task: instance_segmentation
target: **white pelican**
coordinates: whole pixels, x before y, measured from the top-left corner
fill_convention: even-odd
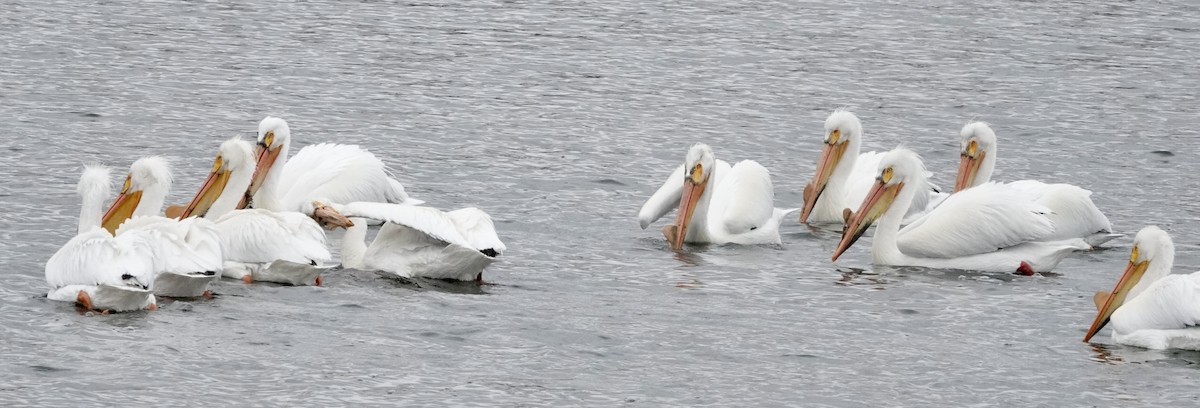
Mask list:
[[[1085,343],[1107,324],[1111,322],[1113,340],[1117,343],[1152,349],[1166,349],[1171,348],[1200,350],[1200,271],[1189,274],[1171,274],[1174,257],[1174,246],[1169,235],[1158,227],[1149,226],[1144,228],[1136,235],[1129,262],[1124,272],[1111,292],[1097,292],[1094,298],[1098,313],[1084,338]]]
[[[208,289],[209,284],[219,278],[223,260],[217,230],[213,222],[195,217],[179,220],[159,216],[172,182],[169,165],[165,159],[155,156],[139,159],[133,163],[120,193],[104,216],[102,223],[103,227],[117,236],[136,234],[145,234],[154,251],[155,275],[153,289],[156,295],[171,297],[187,297],[210,296]]]
[[[221,144],[210,174],[181,216],[186,217],[191,215],[204,216],[215,221],[224,258],[223,275],[248,282],[263,281],[293,284],[321,284],[319,273],[325,269],[321,264],[332,260],[326,245],[326,237],[318,223],[308,216],[294,211],[277,212],[264,209],[235,210],[248,188],[254,175],[255,164],[251,143],[235,138]],[[314,215],[322,218],[327,225],[350,226],[349,221],[332,210],[321,207],[315,209]]]
[[[673,249],[681,249],[684,242],[693,243],[724,243],[749,244],[780,243],[779,226],[784,216],[799,209],[778,209],[773,206],[774,195],[769,171],[753,160],[744,160],[731,167],[726,161],[716,159],[710,147],[704,144],[696,144],[689,149],[684,164],[677,168],[641,208],[638,217],[641,228],[645,228],[677,206],[676,222],[663,228],[664,235]]]
[[[1091,191],[1069,184],[1048,184],[1034,180],[1021,180],[1007,183],[1023,196],[1045,206],[1049,211],[1048,215],[1054,226],[1054,231],[1042,240],[1053,240],[1075,238],[1082,238],[1090,245],[1094,247],[1123,235],[1112,233],[1112,226],[1108,219],[1095,205],[1090,198]],[[970,122],[961,129],[961,158],[954,191],[959,192],[989,182],[997,159],[997,146],[995,134],[988,124],[981,122]]]
[[[467,208],[446,212],[432,208],[397,204],[358,202],[334,207],[341,213],[349,217],[355,226],[348,228],[343,240],[342,258],[344,267],[365,270],[381,270],[405,277],[470,281],[482,281],[482,273],[506,248],[497,235],[489,214],[475,208]],[[365,243],[366,229],[365,218],[386,221],[369,247]]]
[[[822,223],[843,223],[843,209],[852,208],[862,202],[871,186],[875,171],[883,154],[872,151],[859,154],[863,135],[861,122],[855,114],[843,109],[838,109],[828,116],[824,124],[824,147],[812,181],[806,185],[803,194],[804,202],[799,221],[803,223],[811,222]],[[913,200],[905,217],[907,222],[930,208],[944,197],[925,179],[922,186],[913,186],[923,193],[913,195]]]
[[[389,176],[387,167],[374,155],[358,146],[327,143],[306,146],[289,160],[287,156],[290,146],[290,131],[286,121],[273,117],[266,117],[259,124],[256,151],[257,158],[256,173],[247,195],[252,196],[251,207],[275,211],[305,211],[317,197],[339,203],[362,202],[402,203],[418,205],[423,202],[409,197],[401,184]]]
[[[104,202],[111,194],[112,185],[108,168],[87,166],[81,176],[77,189],[82,199],[77,235],[70,240],[47,261],[45,268],[46,281],[51,287],[47,297],[53,300],[79,303],[89,310],[121,312],[156,308],[156,299],[149,289],[153,281],[152,250],[142,236],[134,235],[115,237],[100,226]]]
[[[990,183],[950,196],[938,206],[901,230],[901,221],[911,203],[912,195],[925,192],[910,187],[921,184],[927,173],[920,158],[916,153],[904,148],[898,148],[884,155],[876,173],[874,185],[857,212],[846,211],[847,226],[842,238],[832,257],[834,261],[858,239],[875,220],[879,220],[872,243],[873,263],[881,265],[915,266],[997,272],[1020,272],[1028,274],[1049,271],[1074,250],[1091,248],[1081,239],[1038,241],[1053,231],[1044,207],[1032,201],[1013,199],[1011,189],[1003,185]]]

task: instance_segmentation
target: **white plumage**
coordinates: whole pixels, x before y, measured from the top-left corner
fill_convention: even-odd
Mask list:
[[[643,229],[678,206],[677,221],[663,230],[673,248],[680,248],[683,242],[696,243],[724,243],[751,244],[780,243],[779,224],[786,215],[799,209],[778,209],[773,206],[774,194],[769,172],[757,162],[745,160],[733,166],[716,158],[708,145],[696,144],[689,150],[683,166],[677,168],[641,208],[638,217],[640,225]]]
[[[1137,234],[1128,266],[1111,293],[1099,292],[1096,297],[1098,314],[1083,341],[1087,341],[1108,323],[1112,323],[1112,338],[1117,343],[1153,349],[1166,349],[1170,348],[1200,350],[1200,272],[1184,275],[1171,273],[1174,255],[1174,246],[1169,235],[1157,227],[1147,226]]]
[[[348,229],[343,239],[343,265],[348,268],[386,271],[400,276],[467,281],[482,281],[482,271],[507,249],[499,238],[489,215],[477,208],[466,208],[444,213],[434,208],[395,204],[358,202],[336,207],[338,211],[354,220],[354,226]],[[386,222],[368,247],[365,243],[366,229],[364,219],[382,220]]]
[[[87,166],[76,189],[83,199],[78,228],[79,233],[58,250],[46,263],[45,274],[47,282],[51,288],[47,296],[53,300],[83,303],[86,307],[117,312],[138,310],[155,307],[156,299],[149,289],[154,277],[152,251],[148,243],[137,236],[114,237],[100,226],[103,202],[110,196],[112,187],[109,168],[95,166]]]
[[[1007,198],[1018,197],[1023,200],[1032,201],[1045,207],[1047,216],[1053,224],[1053,231],[1041,238],[1048,241],[1075,238],[1082,238],[1091,246],[1097,246],[1122,235],[1113,233],[1112,225],[1104,214],[1095,206],[1090,197],[1092,192],[1070,184],[1049,184],[1034,180],[1023,180],[1007,183],[1012,189]],[[962,146],[960,165],[956,179],[955,192],[965,191],[989,183],[997,158],[997,142],[995,134],[988,124],[981,122],[969,122],[960,132]]]
[[[927,174],[919,156],[910,150],[899,147],[884,156],[876,173],[874,187],[851,218],[833,259],[855,242],[875,220],[880,220],[872,242],[872,257],[875,264],[975,270],[994,272],[1048,272],[1074,250],[1090,248],[1082,239],[1047,241],[1041,238],[1051,232],[1051,222],[1046,217],[1045,208],[1033,202],[1014,200],[1008,187],[992,184],[953,195],[939,206],[901,230],[900,224],[916,191],[911,185],[920,185]]]

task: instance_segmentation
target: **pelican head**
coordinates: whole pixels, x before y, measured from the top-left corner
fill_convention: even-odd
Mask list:
[[[164,158],[157,156],[152,156],[139,159],[130,166],[130,171],[125,180],[121,191],[103,217],[102,226],[111,233],[115,233],[116,229],[127,219],[135,215],[157,215],[161,208],[172,183],[172,177],[168,163]],[[150,197],[144,204],[143,197]]]
[[[705,192],[714,168],[716,160],[711,148],[707,144],[698,143],[691,147],[685,158],[684,169],[685,180],[675,223],[666,226],[663,230],[664,235],[673,249],[681,249],[697,203]]]
[[[844,214],[846,223],[842,238],[832,257],[834,261],[847,249],[855,243],[875,221],[887,213],[906,184],[920,185],[926,171],[920,156],[908,148],[899,147],[889,152],[882,157],[875,177],[876,181],[856,213],[846,209]]]
[[[860,120],[852,112],[842,109],[838,109],[828,116],[824,124],[823,149],[812,181],[806,186],[803,194],[804,203],[800,217],[800,222],[806,222],[821,195],[825,190],[834,172],[839,166],[852,165],[856,157],[846,160],[847,150],[852,155],[857,155],[862,136],[862,126]]]
[[[258,127],[258,135],[255,147],[255,155],[257,159],[256,170],[247,195],[252,196],[257,192],[265,180],[270,170],[280,154],[284,151],[290,140],[290,130],[286,121],[280,118],[268,116],[261,121]]]
[[[1088,341],[1108,323],[1112,315],[1127,299],[1135,297],[1147,288],[1150,284],[1169,273],[1173,265],[1174,251],[1173,241],[1166,232],[1155,226],[1146,226],[1136,235],[1127,267],[1111,292],[1098,291],[1094,297],[1098,312],[1083,341]]]
[[[961,139],[961,157],[954,190],[956,192],[985,183],[990,180],[996,158],[996,135],[987,123],[981,122],[970,122],[962,128],[960,133]]]
[[[223,194],[230,182],[234,172],[239,171],[248,174],[254,171],[255,162],[251,144],[236,137],[223,142],[220,146],[209,175],[200,189],[188,205],[180,217],[181,219],[191,216],[205,216],[213,205]],[[242,185],[245,186],[245,180]]]

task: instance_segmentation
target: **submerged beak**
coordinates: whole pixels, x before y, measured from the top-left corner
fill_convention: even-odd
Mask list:
[[[892,204],[904,184],[900,182],[890,186],[885,185],[885,181],[879,180],[871,189],[857,213],[853,213],[846,209],[845,218],[846,225],[841,240],[832,257],[831,261],[836,261],[843,252],[855,243],[876,220],[881,217]]]
[[[975,157],[964,152],[961,156],[959,169],[957,174],[956,183],[953,191],[956,193],[964,190],[972,186],[979,170],[981,164],[986,151],[979,151]]]
[[[1131,260],[1124,272],[1111,293],[1101,291],[1096,293],[1094,299],[1098,309],[1098,313],[1087,333],[1083,341],[1087,342],[1108,323],[1112,314],[1123,304],[1128,293],[1140,280],[1148,267],[1149,261],[1143,261],[1137,264]]]
[[[679,207],[677,211],[675,223],[668,225],[663,228],[663,233],[672,249],[677,250],[682,249],[684,240],[697,203],[705,190],[707,183],[696,183],[692,176],[684,180],[684,189],[681,198]]]
[[[224,190],[229,180],[231,174],[231,170],[224,170],[214,169],[206,179],[201,188],[187,206],[179,217],[180,220],[194,215],[202,217],[207,213],[211,206]]]
[[[104,215],[102,219],[102,227],[109,231],[110,234],[115,234],[117,229],[123,222],[131,217],[141,199],[143,193],[141,190],[132,192],[125,189],[116,199]]]
[[[255,172],[250,187],[246,193],[246,197],[252,197],[261,187],[273,164],[276,160],[281,152],[282,146],[273,148],[260,144],[256,146],[257,162]],[[248,201],[244,198],[239,205],[239,209],[244,208]]]
[[[826,143],[822,151],[822,155],[812,181],[806,185],[803,193],[804,205],[799,219],[801,223],[807,222],[811,212],[820,196],[828,184],[830,176],[843,156],[848,143]]]
[[[354,223],[335,209],[331,207],[327,206],[320,202],[314,201],[314,209],[312,217],[321,225],[329,230],[333,230],[337,228],[349,228],[354,226]]]

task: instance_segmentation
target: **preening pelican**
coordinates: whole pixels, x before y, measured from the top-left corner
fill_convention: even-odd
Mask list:
[[[259,123],[256,151],[257,159],[256,172],[248,193],[252,197],[251,206],[274,211],[304,211],[315,200],[319,198],[339,203],[364,202],[401,203],[420,205],[421,201],[410,198],[401,184],[389,176],[387,167],[374,155],[358,146],[327,143],[306,146],[289,160],[287,156],[290,146],[290,129],[283,119],[268,116]]]
[[[1170,348],[1200,350],[1200,271],[1189,274],[1171,274],[1174,256],[1174,245],[1169,235],[1154,225],[1142,229],[1136,236],[1127,267],[1111,292],[1097,292],[1094,298],[1098,313],[1084,338],[1085,343],[1111,321],[1113,340],[1118,343],[1153,349],[1166,349]]]
[[[482,273],[506,248],[497,235],[492,220],[488,214],[476,208],[466,208],[449,212],[443,212],[434,208],[395,204],[359,202],[336,207],[341,214],[351,217],[354,226],[348,228],[343,240],[342,258],[344,267],[365,270],[381,270],[405,277],[470,281],[482,281]],[[365,244],[366,228],[365,219],[386,221],[369,247]]]
[[[861,203],[871,188],[875,171],[883,154],[874,152],[859,153],[863,135],[861,122],[855,114],[843,109],[838,109],[828,116],[824,125],[824,146],[812,181],[806,185],[803,193],[804,203],[799,222],[832,223],[843,223],[843,209],[854,207]],[[913,186],[921,193],[913,195],[913,200],[905,217],[909,222],[945,197],[925,179],[922,186]]]
[[[1112,233],[1112,225],[1104,214],[1095,206],[1090,197],[1091,191],[1069,184],[1048,184],[1034,180],[1020,180],[1008,184],[1025,199],[1032,200],[1048,208],[1047,217],[1052,221],[1054,231],[1042,240],[1082,238],[1093,248],[1122,235]],[[970,122],[961,129],[961,158],[954,191],[959,192],[989,182],[997,159],[997,148],[996,135],[987,123],[980,122]]]
[[[76,188],[82,199],[77,235],[70,240],[47,261],[45,268],[46,279],[51,289],[47,296],[52,300],[74,302],[92,310],[121,312],[156,308],[156,299],[149,289],[153,281],[153,254],[148,242],[138,235],[115,237],[101,226],[103,204],[111,194],[112,184],[108,167],[87,166]]]
[[[325,269],[321,264],[330,261],[331,256],[326,246],[326,237],[320,226],[309,216],[293,211],[276,212],[264,209],[235,210],[248,188],[254,175],[255,163],[251,143],[235,138],[221,144],[210,174],[181,216],[198,215],[215,221],[224,258],[223,276],[246,281],[263,281],[293,284],[321,284],[320,272]],[[326,208],[317,208],[313,214],[329,225],[350,226],[349,220]]]
[[[154,271],[155,275],[153,289],[156,295],[171,297],[190,297],[209,296],[208,285],[221,277],[222,257],[219,239],[215,225],[210,221],[194,217],[178,220],[159,216],[171,185],[172,178],[168,162],[159,156],[140,158],[132,164],[120,193],[104,216],[102,223],[105,229],[119,237],[130,235],[144,235],[153,250]]]
[[[925,192],[910,187],[921,184],[927,174],[920,158],[916,153],[904,148],[898,148],[884,155],[875,174],[875,183],[857,212],[846,211],[847,227],[832,259],[836,259],[860,237],[875,220],[879,220],[872,243],[873,263],[881,265],[915,266],[1000,272],[1022,272],[1027,274],[1049,271],[1074,250],[1091,248],[1080,238],[1047,242],[1040,239],[1053,232],[1051,221],[1046,217],[1047,208],[1031,201],[1011,198],[1011,188],[999,184],[989,183],[950,196],[938,206],[901,230],[901,221],[912,201],[912,195]]]
[[[774,194],[769,172],[757,162],[744,160],[731,167],[726,161],[716,159],[710,147],[704,144],[696,144],[689,149],[684,164],[677,168],[641,208],[638,217],[641,228],[645,228],[677,206],[676,222],[663,228],[664,235],[673,249],[681,249],[684,242],[693,243],[724,243],[751,244],[780,243],[779,226],[784,216],[799,209],[778,209],[773,206]]]

